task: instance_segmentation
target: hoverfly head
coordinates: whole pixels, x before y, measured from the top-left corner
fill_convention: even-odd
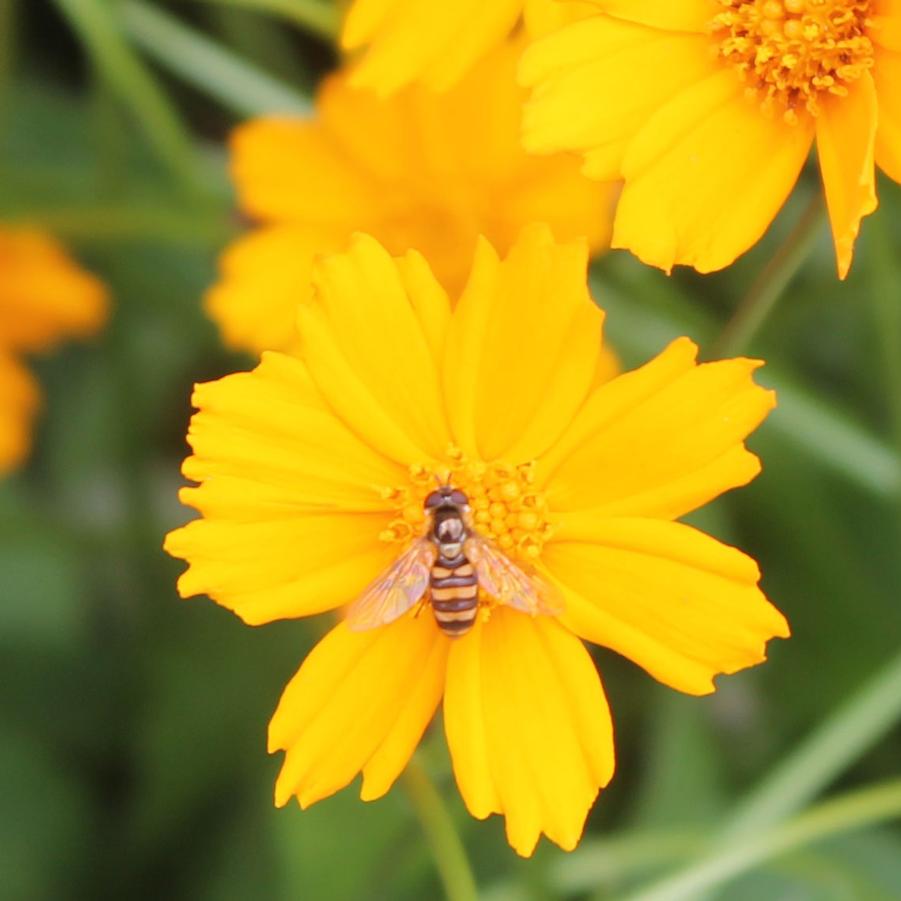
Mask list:
[[[442,507],[455,507],[468,508],[469,502],[467,495],[462,491],[453,487],[449,484],[443,484],[436,490],[429,493],[424,502],[424,509],[430,512]]]

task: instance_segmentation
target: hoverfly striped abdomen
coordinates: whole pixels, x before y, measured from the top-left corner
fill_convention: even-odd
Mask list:
[[[470,526],[468,495],[448,483],[427,495],[424,506],[428,524],[427,531],[413,542],[391,566],[369,585],[348,611],[349,628],[359,631],[389,624],[415,607],[417,615],[427,597],[439,629],[451,639],[468,633],[477,619],[481,591],[495,603],[503,604],[530,615],[558,615],[563,608],[556,591],[537,576],[524,571]]]
[[[478,577],[473,566],[462,552],[453,557],[447,557],[439,551],[439,555],[432,567],[430,575],[430,601],[437,624],[442,631],[450,637],[458,637],[468,631],[474,623],[478,610]]]

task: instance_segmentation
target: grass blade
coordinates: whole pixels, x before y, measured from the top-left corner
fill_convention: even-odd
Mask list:
[[[174,17],[138,0],[128,0],[123,6],[123,19],[126,30],[133,41],[163,66],[215,99],[232,112],[240,116],[280,113],[299,115],[310,115],[312,103],[299,92],[236,56],[210,39],[187,26]]]
[[[721,833],[725,841],[748,834],[780,820],[799,809],[815,797],[871,747],[877,743],[901,718],[901,654],[899,654],[848,701],[836,710],[791,754],[780,763],[744,801],[740,803]]]
[[[182,181],[193,187],[197,186],[198,175],[191,139],[173,106],[143,62],[125,40],[118,17],[119,7],[99,0],[55,0],[56,4],[86,48],[99,75],[106,81],[114,95],[134,114],[152,146]]]
[[[851,830],[901,817],[901,779],[895,779],[824,802],[791,821],[772,830],[745,837],[741,842],[734,843],[675,875],[664,879],[645,889],[629,895],[626,901],[691,901],[767,861],[808,845]]]

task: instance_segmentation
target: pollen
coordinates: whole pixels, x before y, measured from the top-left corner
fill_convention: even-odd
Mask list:
[[[746,83],[749,96],[756,98],[767,113],[781,116],[794,125],[805,112],[817,117],[823,98],[828,95],[847,96],[849,89],[874,64],[874,47],[869,37],[871,0],[716,0],[723,9],[711,22],[710,31],[715,41],[715,54],[737,67]]]
[[[408,485],[380,489],[381,496],[396,505],[396,515],[379,536],[382,541],[404,543],[424,533],[427,525],[423,504],[426,497],[438,483],[448,483],[463,491],[469,497],[471,524],[478,533],[492,541],[512,558],[527,561],[538,557],[552,530],[545,499],[535,488],[534,461],[516,464],[495,461],[490,463],[469,459],[453,446],[448,452],[449,465],[442,467],[415,465],[410,467]]]

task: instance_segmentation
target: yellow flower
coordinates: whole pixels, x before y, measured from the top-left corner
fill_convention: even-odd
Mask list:
[[[727,266],[761,237],[793,188],[815,140],[841,277],[847,275],[861,219],[876,208],[875,164],[897,181],[901,179],[901,6],[893,0],[598,0],[599,13],[537,41],[523,56],[520,78],[535,89],[525,114],[524,135],[527,148],[534,152],[573,150],[583,153],[585,174],[601,179],[623,177],[625,184],[614,227],[613,246],[632,250],[644,261],[670,271],[674,264],[688,264],[705,273]]]
[[[233,140],[233,169],[243,210],[267,225],[230,247],[222,260],[223,279],[208,295],[207,308],[231,346],[256,352],[285,348],[292,334],[296,306],[308,289],[314,255],[342,249],[355,231],[368,231],[395,255],[412,248],[422,251],[447,290],[455,296],[464,283],[478,235],[485,234],[502,252],[510,247],[519,229],[530,221],[548,222],[562,240],[587,235],[594,251],[608,246],[615,187],[582,177],[575,158],[560,156],[551,159],[527,156],[520,146],[520,115],[523,93],[514,82],[518,48],[509,42],[492,53],[456,89],[440,97],[415,87],[381,103],[372,94],[349,89],[345,74],[328,79],[319,94],[317,119],[257,119],[237,130]]]
[[[354,0],[345,19],[341,37],[342,48],[350,52],[366,46],[367,51],[353,73],[353,86],[374,88],[383,96],[415,81],[420,81],[430,89],[445,90],[458,81],[477,60],[511,33],[522,13],[523,0],[495,0],[489,3],[477,2],[450,3],[437,0]]]
[[[167,536],[167,552],[190,563],[178,584],[181,595],[207,594],[252,625],[335,610],[355,599],[425,528],[424,499],[440,476],[468,494],[475,526],[519,564],[536,566],[565,596],[562,615],[532,617],[483,596],[484,615],[464,638],[447,639],[427,609],[365,632],[340,623],[318,644],[287,687],[270,726],[269,749],[287,751],[274,796],[281,806],[294,795],[304,807],[337,791],[363,772],[362,798],[383,796],[401,772],[443,698],[444,723],[457,783],[472,815],[505,814],[509,842],[523,856],[531,853],[541,833],[568,850],[578,843],[586,815],[615,767],[611,723],[600,680],[581,638],[615,649],[670,686],[697,695],[714,691],[714,677],[761,662],[768,638],[789,634],[784,618],[758,591],[758,568],[750,558],[675,519],[757,475],[760,463],[742,444],[775,403],[772,394],[751,381],[758,362],[744,359],[697,365],[693,343],[679,339],[646,366],[612,380],[600,376],[602,315],[586,291],[586,243],[556,243],[545,226],[526,229],[502,262],[487,241],[479,242],[469,282],[455,308],[418,252],[394,260],[372,237],[357,235],[347,253],[326,258],[316,267],[314,298],[298,311],[299,355],[266,353],[257,369],[196,387],[185,475],[200,485],[183,489],[181,498],[203,516]]]
[[[31,422],[39,404],[39,394],[32,378],[16,358],[17,353],[47,351],[64,337],[83,337],[97,330],[105,319],[107,302],[105,289],[95,278],[78,267],[53,238],[37,230],[2,228],[0,232],[0,473],[19,463],[28,450]]]
[[[0,351],[0,473],[4,473],[21,462],[28,450],[32,422],[39,405],[39,392],[31,374],[11,355]]]
[[[454,86],[489,52],[513,32],[523,16],[530,35],[540,34],[554,26],[581,17],[592,5],[592,1],[563,3],[558,0],[493,0],[489,2],[447,2],[439,0],[354,0],[345,19],[340,43],[347,52],[367,49],[351,74],[351,86],[374,90],[383,97],[415,82],[437,91],[444,91]]]
[[[54,238],[38,230],[21,228],[1,228],[0,233],[0,347],[10,350],[36,352],[49,350],[64,337],[85,337],[97,331],[106,319],[106,291],[96,278],[79,267]]]

